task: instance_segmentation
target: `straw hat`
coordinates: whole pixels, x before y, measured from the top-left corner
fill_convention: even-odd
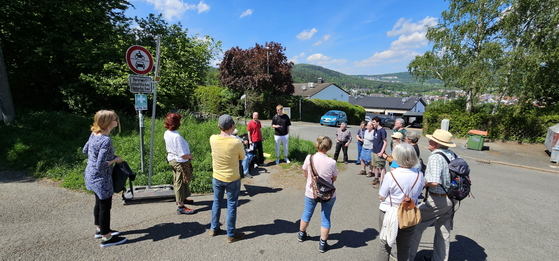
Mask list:
[[[399,132],[395,132],[390,136],[393,138],[401,139],[403,138],[403,134]]]
[[[434,135],[425,135],[427,138],[444,146],[451,147],[456,147],[456,144],[451,141],[452,137],[451,133],[447,131],[439,129],[438,129],[432,134]]]

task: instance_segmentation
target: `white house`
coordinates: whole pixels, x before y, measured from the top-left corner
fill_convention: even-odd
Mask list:
[[[312,82],[308,83],[294,83],[294,91],[293,95],[311,99],[315,98],[325,100],[335,100],[349,102],[349,93],[332,83],[327,83],[323,82],[322,78],[319,78],[317,83]]]

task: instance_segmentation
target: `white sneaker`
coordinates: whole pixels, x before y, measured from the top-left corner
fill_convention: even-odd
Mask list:
[[[279,164],[279,159],[276,159],[275,163],[277,164],[275,165]]]
[[[286,163],[290,163],[290,160],[286,157],[285,159]]]

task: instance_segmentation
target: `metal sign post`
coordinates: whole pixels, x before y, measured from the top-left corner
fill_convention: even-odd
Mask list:
[[[174,198],[174,191],[172,185],[164,185],[152,186],[154,142],[157,94],[157,85],[160,79],[159,73],[160,61],[160,36],[156,36],[157,43],[155,73],[155,79],[152,81],[151,77],[137,76],[130,76],[130,85],[131,91],[136,91],[139,93],[153,93],[152,114],[150,148],[150,158],[148,176],[148,186],[139,186],[132,189],[128,189],[125,194],[123,203],[126,204],[128,200],[136,200],[158,198]],[[153,59],[150,53],[144,48],[140,46],[131,46],[127,52],[127,63],[134,72],[138,74],[145,74],[150,72],[153,66]],[[144,95],[136,100],[136,106],[139,112],[141,148],[142,168],[142,172],[144,172],[143,153],[143,118],[142,109],[147,110],[147,100]]]

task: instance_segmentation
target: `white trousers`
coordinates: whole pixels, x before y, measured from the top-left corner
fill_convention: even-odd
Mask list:
[[[284,155],[285,158],[287,158],[288,154],[288,148],[289,134],[281,136],[275,135],[274,134],[274,138],[276,147],[276,158],[279,158],[280,154],[280,142],[283,143]]]

